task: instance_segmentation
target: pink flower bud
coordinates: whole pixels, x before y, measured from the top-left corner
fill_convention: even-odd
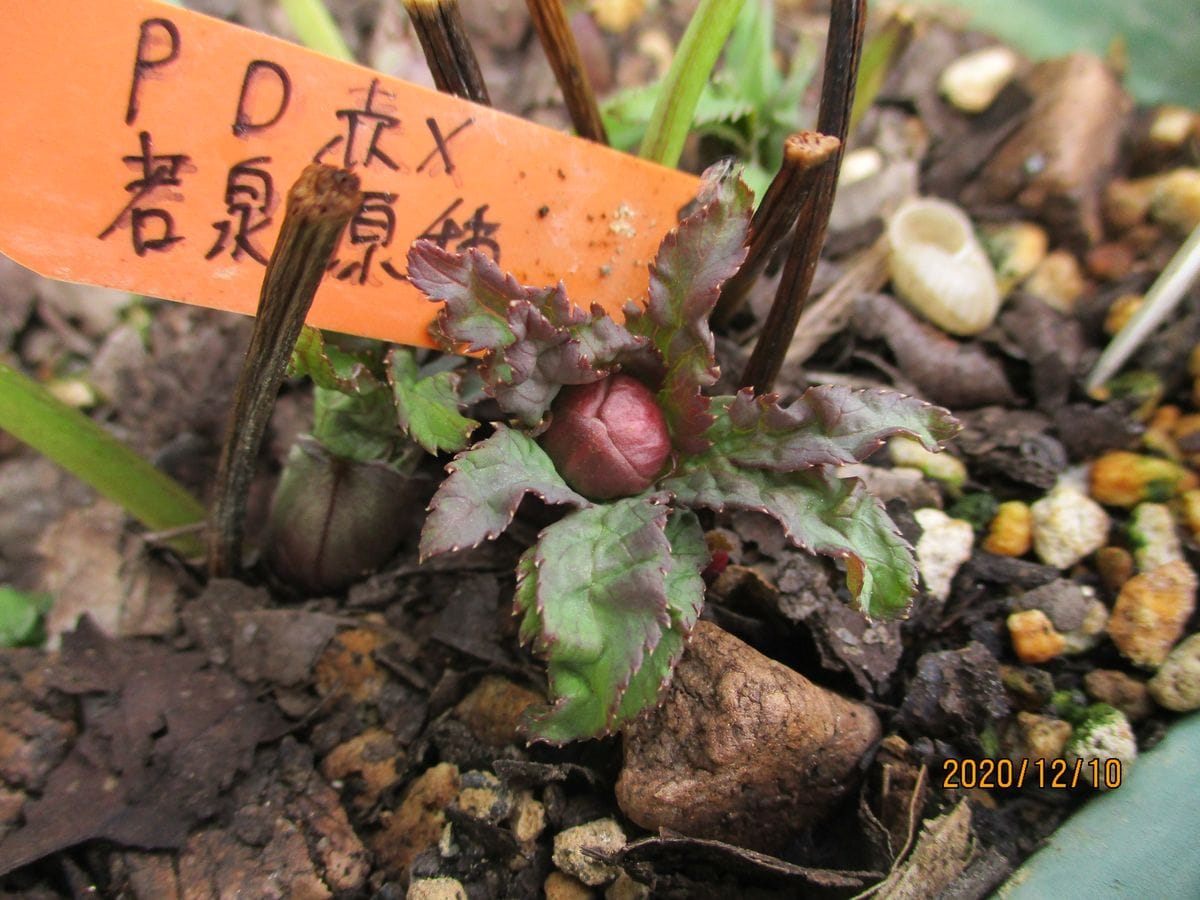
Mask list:
[[[588,498],[598,500],[634,495],[648,488],[662,469],[671,451],[670,439],[665,419],[651,391],[642,383],[627,375],[616,374],[594,383],[564,388],[553,404],[551,425],[541,437],[541,444],[569,485]]]

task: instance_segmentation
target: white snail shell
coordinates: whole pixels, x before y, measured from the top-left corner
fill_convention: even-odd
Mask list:
[[[889,220],[887,234],[890,246],[889,262],[894,290],[915,310],[944,331],[961,336],[975,335],[987,328],[996,318],[1001,299],[993,269],[966,215],[956,205],[934,198],[913,198],[902,205]]]

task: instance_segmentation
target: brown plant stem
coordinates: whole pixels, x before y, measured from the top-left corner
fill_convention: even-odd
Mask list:
[[[578,46],[566,16],[562,0],[526,0],[534,26],[562,92],[567,109],[578,136],[607,145],[608,139],[591,84],[582,61]]]
[[[800,212],[791,247],[776,296],[742,377],[741,385],[753,387],[760,394],[771,390],[781,367],[812,283],[833,203],[852,108],[859,61],[861,57],[867,0],[834,0],[826,49],[817,130],[824,134],[836,136],[841,143],[834,153],[832,164],[823,166],[816,177],[817,182]]]
[[[260,446],[286,368],[312,301],[342,232],[362,202],[358,177],[348,171],[314,163],[305,168],[289,192],[283,224],[265,273],[252,335],[238,380],[217,474],[207,536],[207,560],[210,577],[229,577],[240,567],[246,496]]]
[[[711,317],[712,325],[726,325],[744,302],[750,289],[762,272],[779,245],[791,230],[801,209],[817,184],[817,173],[833,156],[841,144],[837,138],[811,131],[804,131],[789,136],[785,141],[783,162],[760,202],[750,226],[746,261],[736,275],[725,283]]]
[[[490,106],[491,102],[478,62],[468,38],[457,0],[403,0],[403,4],[412,21],[438,91]]]

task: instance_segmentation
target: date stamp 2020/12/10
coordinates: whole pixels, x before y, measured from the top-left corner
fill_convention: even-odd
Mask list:
[[[1071,761],[1064,759],[946,759],[942,765],[942,788],[982,789],[1035,787],[1068,790],[1078,788],[1102,790],[1120,788],[1123,775],[1123,764],[1121,759],[1078,759]]]

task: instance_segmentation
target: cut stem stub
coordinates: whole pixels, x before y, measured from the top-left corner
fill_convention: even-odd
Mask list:
[[[781,367],[812,283],[832,208],[852,108],[859,62],[861,58],[866,12],[866,0],[835,0],[832,6],[829,33],[823,67],[823,77],[817,129],[820,133],[837,137],[841,141],[829,165],[822,165],[816,175],[816,183],[800,211],[791,247],[775,299],[741,379],[742,386],[751,386],[759,394],[770,391]]]
[[[768,263],[777,248],[791,230],[801,209],[817,184],[816,174],[832,157],[840,146],[838,138],[816,132],[806,131],[791,135],[785,140],[783,163],[762,198],[751,222],[747,258],[741,269],[724,285],[711,319],[714,325],[727,324],[744,302],[749,291]]]
[[[316,292],[342,232],[363,201],[358,177],[348,171],[314,163],[306,167],[289,192],[283,224],[265,273],[252,335],[239,377],[218,469],[207,537],[208,570],[211,577],[229,577],[240,566],[246,495],[252,478],[259,449],[287,365]]]

